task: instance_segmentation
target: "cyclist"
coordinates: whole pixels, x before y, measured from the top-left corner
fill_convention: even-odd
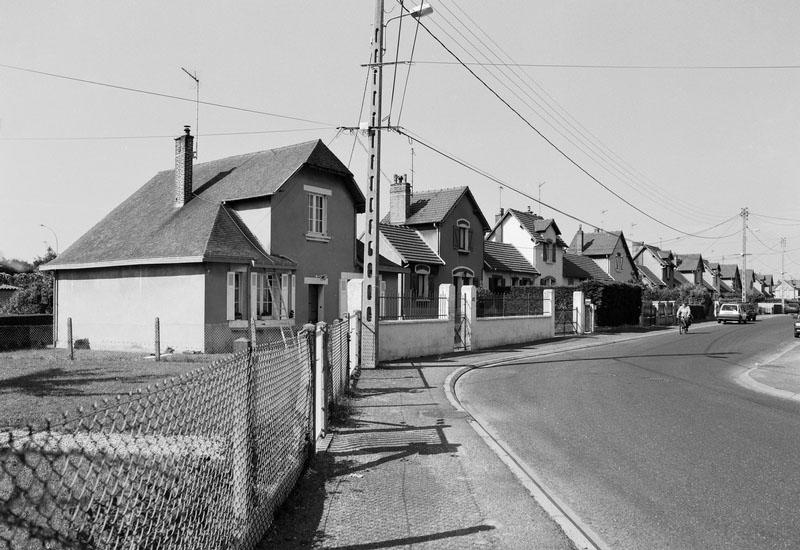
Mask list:
[[[679,333],[688,332],[689,327],[691,323],[692,319],[691,311],[686,301],[683,301],[682,306],[678,309],[677,314],[679,326]]]

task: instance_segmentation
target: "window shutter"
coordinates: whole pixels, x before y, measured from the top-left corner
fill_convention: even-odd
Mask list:
[[[468,249],[471,253],[473,250],[473,237],[474,231],[475,230],[471,229],[468,232]]]
[[[250,282],[250,314],[248,318],[252,318],[256,317],[258,312],[257,307],[258,291],[257,293],[258,283],[258,273],[251,273]]]
[[[322,219],[322,226],[321,230],[322,234],[327,235],[328,233],[328,198],[329,197],[325,196],[320,197],[321,201]]]
[[[288,318],[289,285],[289,274],[281,274],[281,290],[280,317],[281,319]]]
[[[459,229],[457,226],[453,226],[453,245],[454,249],[458,249],[459,245]]]
[[[227,284],[226,307],[226,320],[234,320],[235,318],[234,306],[235,284],[235,272],[227,272]]]

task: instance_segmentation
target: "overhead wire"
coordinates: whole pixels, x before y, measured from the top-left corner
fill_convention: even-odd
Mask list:
[[[800,69],[800,65],[793,64],[779,65],[667,65],[603,64],[576,64],[554,63],[513,63],[491,63],[491,65],[498,65],[526,68],[556,68],[579,69],[600,69],[623,70],[791,70]],[[455,62],[436,60],[420,60],[415,64],[444,65],[459,65]],[[489,65],[484,63],[474,63],[474,65]]]
[[[391,123],[391,116],[393,108],[395,92],[397,72],[397,64],[399,57],[399,53],[401,41],[403,20],[404,0],[399,0],[401,16],[399,18],[399,22],[395,58],[395,63],[393,69],[393,73],[390,104],[388,116],[387,120]]]
[[[404,104],[412,65],[410,63],[407,67],[406,76],[403,88],[403,92],[401,98],[400,106],[396,123],[399,127],[401,120]],[[416,46],[419,28],[419,17],[416,17],[417,23],[415,27],[414,37],[413,38],[410,56],[410,62],[413,62]]]
[[[220,108],[290,120],[309,123],[326,126],[335,126],[334,124],[323,122],[316,120],[281,114],[249,108],[241,107],[208,101],[199,101],[195,98],[190,98],[159,92],[126,86],[118,85],[100,81],[86,79],[23,67],[0,63],[0,68],[3,68],[87,84],[109,88],[118,90],[164,98],[201,104]]]
[[[111,136],[66,136],[62,137],[54,136],[30,137],[0,137],[0,141],[18,142],[31,141],[93,141],[116,140],[135,140],[158,139],[175,138],[174,134],[164,134],[162,135],[133,135]],[[336,129],[336,127],[329,127],[318,127],[253,131],[224,132],[204,133],[202,137],[215,137],[270,134],[275,133],[310,132],[311,131],[324,131]]]
[[[639,179],[649,180],[642,174],[636,175],[637,170],[631,166],[570,114],[542,85],[525,73],[516,71],[512,67],[510,74],[500,69],[504,79],[488,71],[500,85],[506,88],[560,135],[611,175],[616,175],[620,181],[658,205],[679,214],[685,214],[688,210],[697,218],[701,217],[711,220],[720,218],[709,214],[707,210],[698,208],[688,202],[675,197],[665,203],[663,189],[651,189],[643,182],[635,182]],[[479,36],[456,14],[442,1],[439,5],[457,20],[494,58],[502,60],[501,56]],[[507,58],[512,58],[464,9],[454,2],[455,9],[462,13],[489,42]],[[506,85],[505,80],[511,82],[545,114],[538,112],[536,108],[523,99]],[[453,28],[476,50],[481,50],[451,22],[440,14],[440,18]],[[550,117],[581,145],[568,137],[558,128],[548,121],[545,115]],[[446,30],[442,29],[454,42],[459,43]],[[505,64],[489,65],[503,68]],[[485,59],[489,59],[489,55],[481,54]],[[472,58],[477,60],[473,55],[467,52]],[[464,44],[458,44],[465,50]],[[527,90],[535,94],[535,98]],[[540,94],[533,86],[539,89]],[[590,148],[588,152],[584,147]],[[674,201],[678,206],[672,205]]]
[[[623,197],[604,183],[585,168],[563,149],[556,144],[534,125],[491,86],[468,66],[464,65],[460,57],[437,36],[433,33],[427,25],[420,21],[421,27],[443,48],[455,59],[460,62],[465,69],[527,126],[570,163],[592,180],[621,201],[644,216],[661,225],[676,232],[690,236],[697,236],[692,233],[680,229],[654,216],[640,208]]]

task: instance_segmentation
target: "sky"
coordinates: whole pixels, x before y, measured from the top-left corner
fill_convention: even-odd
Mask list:
[[[393,174],[408,174],[416,191],[468,185],[491,223],[500,208],[531,209],[555,220],[568,243],[579,227],[623,231],[628,238],[726,263],[741,262],[743,209],[748,208],[747,267],[780,277],[782,260],[787,277],[800,278],[800,103],[799,3],[792,1],[634,1],[430,0],[434,11],[418,25],[411,17],[389,20],[401,13],[398,1],[386,0],[386,61],[414,61],[387,67],[384,74],[384,117],[422,142],[389,131],[383,137],[382,211],[388,208],[388,186]],[[130,1],[41,2],[3,2],[0,20],[0,256],[30,260],[45,253],[47,245],[62,251],[158,172],[174,167],[174,139],[188,123],[198,137],[198,163],[320,138],[351,170],[364,191],[367,165],[364,135],[336,129],[359,124],[375,5],[371,0],[194,2]],[[197,75],[200,83],[199,125],[194,82],[180,67]],[[439,150],[469,165],[473,171],[435,151]]]

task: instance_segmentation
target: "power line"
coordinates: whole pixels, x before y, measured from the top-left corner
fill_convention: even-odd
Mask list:
[[[709,216],[708,211],[699,209],[690,203],[677,198],[665,202],[663,190],[650,189],[643,181],[637,182],[636,170],[584,126],[550,95],[543,86],[523,72],[524,78],[512,66],[511,76],[501,70],[503,79],[494,74],[490,70],[486,70],[499,84],[508,90],[567,141],[604,169],[612,173],[616,173],[622,182],[660,206],[679,214],[691,211],[694,217],[703,217],[710,220],[718,219],[718,216]],[[502,61],[502,57],[442,2],[439,4],[449,13],[495,58]],[[505,57],[513,61],[511,57],[465,10],[454,3],[454,7],[460,11]],[[452,23],[440,14],[440,18],[453,28],[472,48],[481,53],[481,48],[477,46]],[[543,110],[543,114],[507,86],[505,80],[512,82],[538,107]],[[439,25],[437,25],[446,35],[463,49],[473,59],[478,60],[462,44]],[[544,115],[551,117],[555,122],[580,143],[576,143],[550,122]],[[526,80],[542,91],[540,95]],[[541,102],[530,95],[526,89],[533,93]],[[488,55],[480,54],[486,59],[490,59]],[[642,174],[638,173],[645,180],[649,179]],[[500,63],[496,65],[502,67],[507,64]],[[679,206],[672,206],[673,201]],[[659,187],[651,181],[652,186]],[[585,150],[582,144],[590,149]],[[518,84],[513,77],[519,80]]]
[[[175,138],[174,134],[162,135],[94,136],[76,136],[56,137],[52,136],[38,137],[0,137],[0,141],[22,142],[29,141],[94,141],[117,140],[137,140],[158,139]],[[257,131],[223,132],[202,134],[205,137],[218,137],[248,135],[257,135],[277,133],[307,132],[314,131],[327,131],[335,129],[337,127],[312,127],[310,128],[284,129]]]
[[[685,235],[698,237],[698,236],[675,227],[651,215],[621,196],[606,185],[576,161],[568,154],[545,135],[496,91],[483,79],[478,75],[468,66],[463,64],[460,58],[431,31],[425,23],[420,22],[421,27],[455,59],[494,96],[500,101],[529,127],[563,157],[587,176],[620,200],[638,212],[657,223],[674,231]]]
[[[136,93],[164,98],[201,104],[221,108],[284,119],[327,126],[335,126],[328,123],[315,120],[241,107],[207,101],[198,101],[194,98],[189,98],[153,91],[80,78],[76,77],[5,64],[0,63],[0,68],[4,68],[61,79]]]
[[[800,69],[800,65],[789,64],[785,65],[633,65],[611,64],[574,64],[552,63],[485,63],[475,62],[468,65],[517,67],[524,68],[555,68],[578,69],[600,69],[623,70],[789,70]],[[441,65],[460,65],[456,62],[428,60],[418,60],[414,64]]]

